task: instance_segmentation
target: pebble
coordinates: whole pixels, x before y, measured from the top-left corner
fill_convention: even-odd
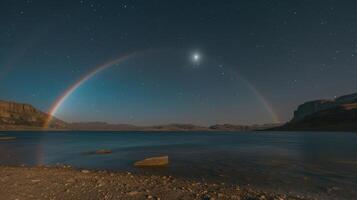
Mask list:
[[[67,182],[72,183],[76,182],[75,181],[75,179],[71,178],[67,180]]]
[[[208,195],[206,195],[201,199],[204,200],[214,200],[216,199]]]
[[[130,191],[132,192],[128,192],[127,195],[132,196],[136,195],[140,192],[134,191]]]
[[[105,184],[105,182],[100,180],[97,181],[97,186],[100,187],[104,186]]]
[[[49,171],[37,170],[39,168],[23,169],[16,168],[16,170],[27,172],[26,174],[18,174],[10,171],[11,167],[4,171],[0,179],[0,187],[6,183],[6,187],[19,189],[22,185],[17,186],[15,180],[19,182],[21,177],[29,183],[33,182],[39,188],[41,188],[39,196],[42,199],[62,199],[58,197],[67,197],[64,199],[80,199],[87,198],[91,195],[93,190],[94,199],[137,199],[160,200],[156,195],[161,195],[165,199],[185,199],[208,200],[232,199],[239,200],[247,199],[262,200],[306,199],[292,194],[288,197],[283,195],[274,195],[270,193],[258,192],[253,189],[226,184],[224,185],[219,182],[219,184],[194,182],[180,179],[176,179],[178,184],[172,184],[171,180],[175,180],[170,176],[136,175],[129,172],[119,173],[104,172],[100,171],[78,170],[80,171],[48,168]],[[31,189],[24,194],[25,199],[30,199],[29,194],[36,192]],[[341,190],[337,186],[329,188],[334,191]],[[62,194],[58,194],[53,191],[61,191],[63,196],[57,196]],[[36,176],[38,172],[43,172],[42,176]],[[8,192],[7,196],[13,195]],[[166,181],[167,185],[162,184]],[[64,173],[56,173],[58,172],[66,172]],[[133,177],[136,179],[129,179]],[[2,193],[0,199],[2,199]]]

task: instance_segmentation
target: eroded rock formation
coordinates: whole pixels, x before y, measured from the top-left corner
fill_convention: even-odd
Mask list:
[[[28,104],[17,103],[8,101],[0,101],[0,126],[14,127],[19,126],[42,127],[45,123],[49,116],[49,115],[43,112],[38,110],[32,106]],[[57,119],[53,119],[49,127],[58,128],[64,128],[66,125],[66,123],[62,121]]]

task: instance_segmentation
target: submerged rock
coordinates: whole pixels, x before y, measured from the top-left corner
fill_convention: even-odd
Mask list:
[[[155,167],[166,166],[170,163],[169,162],[168,156],[161,156],[159,157],[153,157],[149,158],[139,161],[135,162],[134,165],[134,166],[139,167]]]
[[[101,149],[94,152],[96,154],[108,154],[112,153],[112,151],[107,149]]]

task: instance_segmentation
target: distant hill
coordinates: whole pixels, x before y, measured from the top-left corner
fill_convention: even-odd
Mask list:
[[[28,128],[42,128],[45,123],[49,116],[49,115],[39,110],[28,104],[19,103],[7,101],[0,101],[0,129],[5,129]],[[49,126],[52,128],[64,128],[68,125],[65,122],[54,118]]]
[[[346,95],[336,98],[337,99],[318,100],[307,102],[299,106],[295,112],[292,120],[286,124],[272,130],[303,130],[326,131],[357,131],[357,93]]]
[[[103,122],[77,122],[75,123],[70,123],[68,124],[68,128],[74,130],[128,130],[128,131],[137,129],[137,126],[132,125],[128,124],[110,124]]]
[[[169,131],[205,131],[209,130],[207,127],[199,126],[191,124],[168,124],[164,125],[159,125],[143,127],[144,129],[148,130],[152,130]]]
[[[218,124],[207,127],[205,126],[199,126],[191,124],[168,124],[148,126],[137,126],[129,124],[110,124],[103,122],[83,122],[79,123],[74,123],[68,124],[68,128],[75,130],[111,130],[116,131],[114,130],[131,131],[250,131],[259,130],[276,127],[282,124],[273,124],[253,125],[249,126],[245,125],[221,124]]]
[[[204,130],[208,130],[208,128],[207,127],[203,127],[190,124],[168,124],[164,125],[144,126],[139,126],[128,124],[111,124],[103,122],[78,122],[76,123],[72,123],[68,124],[68,128],[74,130],[98,130],[127,131],[193,131]]]
[[[53,117],[47,129],[54,130],[61,130],[100,131],[246,131],[259,130],[279,126],[276,124],[254,125],[250,126],[227,124],[217,124],[209,127],[193,125],[194,124],[170,124],[147,126],[139,126],[128,124],[111,124],[103,122],[83,122],[69,123]],[[41,111],[28,104],[5,101],[0,101],[0,130],[44,130],[44,125],[49,116],[48,114]]]
[[[277,127],[283,125],[281,124],[265,124],[247,125],[242,125],[224,124],[215,124],[217,125],[210,126],[209,129],[211,130],[228,131],[247,131],[262,130]]]

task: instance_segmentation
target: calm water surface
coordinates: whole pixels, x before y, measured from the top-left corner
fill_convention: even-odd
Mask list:
[[[0,141],[0,165],[46,165],[67,164],[79,168],[118,170],[127,170],[136,172],[165,174],[194,179],[201,179],[254,186],[262,189],[303,194],[325,199],[357,199],[357,133],[293,132],[239,132],[235,133],[187,132],[182,133],[128,132],[0,132],[1,136],[15,136],[17,140],[9,141]],[[162,169],[136,169],[132,167],[133,162],[147,157],[169,155],[170,159],[170,166]],[[114,153],[105,155],[95,155],[87,153],[99,149],[111,149]]]

